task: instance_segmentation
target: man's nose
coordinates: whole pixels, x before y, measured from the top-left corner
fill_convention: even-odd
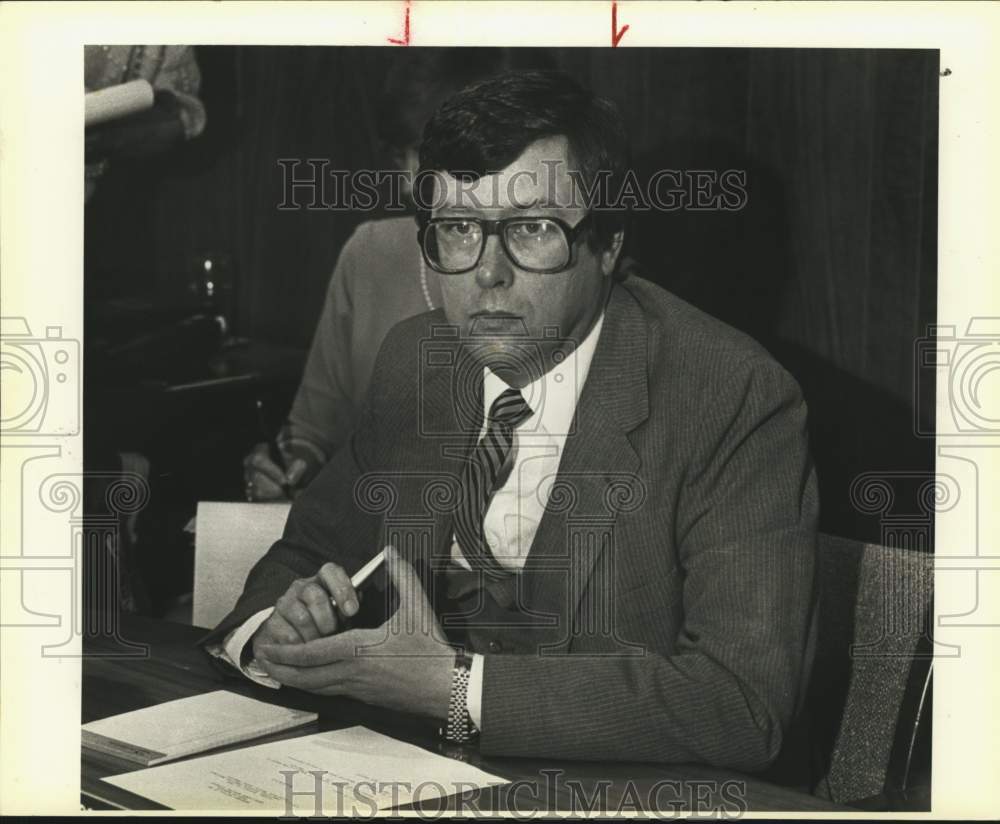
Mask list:
[[[494,235],[486,238],[484,250],[476,270],[476,281],[481,288],[486,289],[511,286],[513,278],[513,269],[498,236]]]

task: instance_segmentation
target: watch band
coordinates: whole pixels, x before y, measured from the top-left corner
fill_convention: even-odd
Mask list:
[[[452,681],[447,722],[446,726],[442,732],[445,739],[451,742],[460,743],[466,743],[474,737],[476,730],[467,709],[467,699],[472,660],[470,656],[463,650],[456,650],[456,658],[452,674]]]

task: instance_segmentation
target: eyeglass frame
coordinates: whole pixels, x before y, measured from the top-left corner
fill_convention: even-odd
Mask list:
[[[490,236],[495,235],[499,237],[502,249],[510,262],[522,270],[535,274],[553,274],[564,272],[576,263],[576,241],[590,227],[592,215],[589,211],[574,227],[555,216],[518,215],[492,220],[475,217],[449,217],[429,218],[422,222],[418,230],[418,241],[422,255],[426,263],[436,272],[446,275],[462,275],[474,270],[480,263]],[[514,221],[530,222],[535,221],[549,221],[556,224],[562,231],[567,241],[569,256],[567,262],[560,267],[544,269],[527,268],[517,262],[508,247],[503,227]],[[484,233],[478,256],[470,266],[458,271],[444,270],[435,265],[426,251],[424,241],[428,227],[447,221],[454,221],[476,223]]]

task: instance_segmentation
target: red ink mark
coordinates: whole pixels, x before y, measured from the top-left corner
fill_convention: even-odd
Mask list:
[[[628,24],[624,25],[619,31],[617,24],[617,3],[612,1],[611,44],[613,48],[617,47],[620,41],[629,28]]]
[[[410,42],[410,0],[406,0],[405,6],[404,29],[404,34],[403,39],[392,38],[388,38],[388,42],[398,45],[408,46]]]

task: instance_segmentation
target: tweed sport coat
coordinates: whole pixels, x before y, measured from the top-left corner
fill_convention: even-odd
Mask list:
[[[702,763],[755,772],[772,763],[803,700],[815,643],[814,559],[818,508],[816,480],[807,445],[806,409],[797,384],[758,344],[648,281],[631,277],[611,288],[601,332],[549,502],[517,582],[520,611],[532,619],[515,626],[485,626],[472,635],[474,651],[485,653],[480,746],[485,754],[558,758]],[[402,322],[391,331],[380,350],[363,416],[352,438],[294,503],[283,537],[252,570],[236,608],[202,643],[217,641],[256,611],[273,604],[295,578],[310,576],[329,559],[353,573],[388,540],[414,545],[426,588],[438,593],[439,569],[449,556],[457,480],[474,436],[462,424],[463,414],[479,426],[483,409],[463,412],[447,364],[448,341],[434,331],[446,320],[440,309]]]

